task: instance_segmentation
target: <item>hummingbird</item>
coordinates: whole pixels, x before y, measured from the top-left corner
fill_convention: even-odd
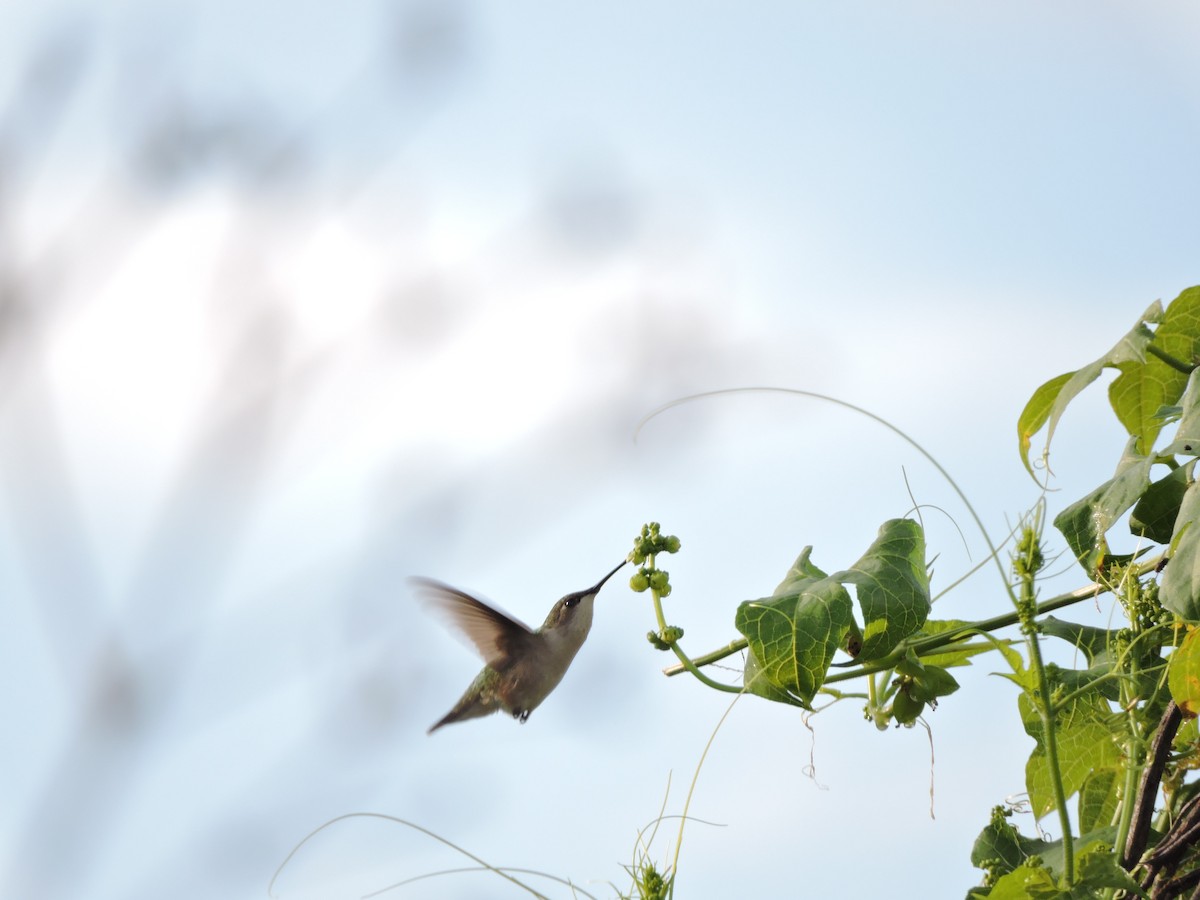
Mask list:
[[[435,606],[470,640],[486,664],[453,708],[428,730],[428,734],[447,724],[491,714],[502,709],[523,724],[532,712],[558,685],[587,637],[592,623],[594,600],[606,581],[625,564],[624,560],[592,587],[566,595],[556,602],[540,628],[533,630],[507,614],[462,591],[431,579],[412,578],[423,599]]]

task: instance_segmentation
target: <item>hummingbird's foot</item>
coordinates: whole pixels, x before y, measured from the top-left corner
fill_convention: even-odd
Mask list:
[[[532,710],[516,710],[513,714],[514,719],[517,719],[522,725],[526,722]]]

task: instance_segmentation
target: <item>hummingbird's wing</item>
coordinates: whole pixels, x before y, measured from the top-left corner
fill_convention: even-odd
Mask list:
[[[418,577],[411,579],[421,599],[446,616],[471,642],[488,665],[496,669],[502,668],[511,660],[528,653],[533,642],[533,632],[520,621],[466,593],[436,580]]]

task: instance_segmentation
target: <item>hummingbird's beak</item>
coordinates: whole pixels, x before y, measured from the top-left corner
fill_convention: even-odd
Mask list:
[[[618,571],[626,564],[626,560],[622,560],[620,564],[603,577],[595,586],[586,592],[593,595],[597,594],[606,582]]]

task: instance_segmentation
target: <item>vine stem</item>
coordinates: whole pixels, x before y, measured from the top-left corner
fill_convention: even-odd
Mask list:
[[[714,689],[731,693],[742,693],[744,689],[731,685],[724,684],[713,679],[702,672],[680,647],[677,640],[670,640],[667,644],[680,661],[680,671],[686,670],[707,686]],[[651,588],[653,604],[660,635],[666,634],[667,626],[662,606],[662,599],[658,590]],[[646,557],[650,568],[655,569],[655,553]]]
[[[423,834],[432,839],[445,845],[476,863],[480,868],[494,873],[519,887],[540,900],[550,900],[547,897],[508,873],[505,869],[493,866],[484,860],[453,842],[430,830],[413,822],[387,814],[366,811],[342,814],[331,819],[309,833],[297,843],[277,868],[267,887],[268,898],[277,898],[274,889],[280,875],[302,848],[317,835],[336,824],[350,819],[359,818],[377,819],[405,826]],[[588,897],[594,897],[582,889],[577,889]],[[572,891],[577,890],[572,884]],[[525,872],[526,870],[512,870]]]
[[[1050,685],[1045,673],[1040,648],[1040,641],[1037,631],[1033,629],[1028,640],[1031,666],[1039,689],[1040,705],[1039,709],[1051,783],[1062,830],[1063,865],[1065,882],[1069,885],[1074,883],[1074,863],[1073,840],[1065,790],[1062,781],[1054,719],[1056,711],[1053,705]]]
[[[678,872],[678,863],[684,835],[684,828],[688,820],[688,813],[703,765],[719,731],[737,703],[743,691],[738,691],[739,696],[734,698],[725,711],[710,735],[698,762],[686,797],[681,817],[680,825],[671,866],[671,878],[669,890],[669,897],[674,898],[675,877]]]
[[[662,405],[646,415],[635,428],[634,440],[648,422],[669,409],[701,399],[745,393],[770,393],[821,400],[846,409],[864,416],[892,432],[913,448],[931,464],[960,499],[979,531],[1001,576],[1007,584],[1007,577],[999,558],[999,552],[979,515],[965,493],[949,473],[934,456],[919,443],[900,428],[881,416],[847,401],[828,395],[802,389],[773,386],[748,386],[700,392],[677,399]]]
[[[739,694],[744,692],[744,688],[719,682],[704,674],[679,646],[677,640],[667,643],[680,661],[680,671],[688,671],[704,684],[714,689],[726,692]]]
[[[1036,577],[1044,563],[1040,546],[1044,523],[1045,504],[1043,499],[1024,521],[1023,534],[1013,555],[1013,569],[1018,579],[1019,595],[1016,605],[1022,632],[1026,637],[1030,667],[1037,689],[1037,700],[1033,702],[1041,721],[1042,740],[1048,768],[1048,773],[1062,832],[1063,880],[1068,887],[1075,883],[1074,842],[1058,750],[1056,721],[1057,713],[1052,688],[1041,653],[1041,627],[1038,619],[1039,607],[1036,598]]]

